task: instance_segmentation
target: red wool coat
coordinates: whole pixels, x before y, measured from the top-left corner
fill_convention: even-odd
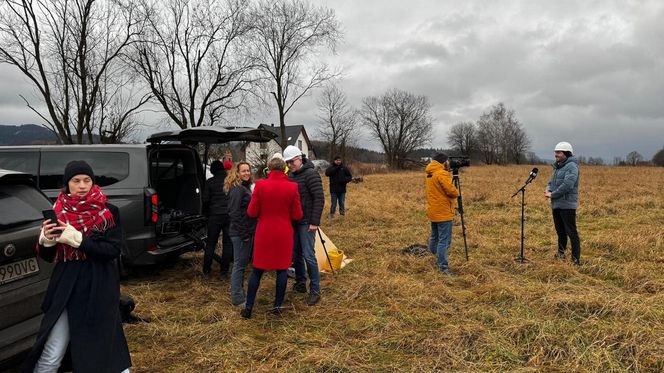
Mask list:
[[[254,242],[253,267],[265,270],[286,270],[290,265],[292,260],[293,240],[294,232],[292,222],[302,219],[303,215],[297,184],[289,180],[287,175],[281,172],[274,171],[269,173],[267,180],[257,180],[247,212],[248,216],[258,219],[256,229]]]

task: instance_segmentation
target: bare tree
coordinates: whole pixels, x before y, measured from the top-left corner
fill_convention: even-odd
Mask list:
[[[47,113],[42,113],[26,98],[22,96],[29,108],[39,115],[56,134],[62,143],[82,143],[85,135],[91,143],[95,129],[105,131],[94,119],[110,98],[101,99],[102,91],[115,92],[122,54],[133,41],[140,30],[141,21],[132,2],[101,0],[4,0],[0,6],[0,61],[15,66],[32,82],[45,105]],[[127,131],[122,128],[109,128],[114,131]]]
[[[146,5],[148,25],[132,57],[138,73],[145,80],[156,100],[170,119],[183,129],[219,123],[229,111],[243,107],[256,79],[252,75],[252,70],[246,40],[251,27],[248,21],[248,0],[168,0],[154,5]]]
[[[590,165],[604,165],[605,163],[602,157],[589,157],[587,161],[587,164]]]
[[[470,156],[476,149],[477,143],[475,124],[470,122],[461,122],[452,126],[448,134],[448,144],[452,146],[453,149],[462,154]]]
[[[361,113],[363,123],[380,142],[386,155],[389,165],[394,168],[402,168],[403,164],[409,153],[429,142],[432,130],[432,121],[429,113],[430,104],[426,96],[418,96],[402,90],[392,89],[380,97],[368,97],[363,100],[363,106]]]
[[[626,157],[626,161],[627,165],[635,166],[639,164],[639,163],[643,161],[643,157],[640,153],[636,151],[631,151]]]
[[[285,131],[285,117],[295,104],[310,91],[337,75],[329,69],[326,64],[316,60],[317,52],[325,46],[334,51],[337,43],[342,36],[333,10],[314,6],[306,0],[260,0],[254,11],[254,34],[252,38],[255,50],[255,64],[263,74],[271,88],[271,94],[277,105],[281,134],[281,148],[288,146]]]
[[[357,127],[358,117],[357,111],[348,104],[345,93],[335,85],[328,85],[323,91],[318,100],[319,116],[321,127],[319,131],[323,139],[329,143],[329,159],[331,160],[337,154],[346,159],[346,148],[350,141]]]
[[[93,122],[97,130],[97,134],[100,142],[110,144],[127,142],[131,140],[131,136],[136,130],[140,126],[135,116],[146,103],[151,99],[151,95],[142,91],[143,85],[138,90],[135,83],[136,75],[127,72],[126,66],[122,66],[126,70],[122,73],[118,72],[112,76],[114,80],[113,84],[103,84],[100,93],[100,107],[93,117]],[[111,77],[107,76],[103,79],[111,79]]]
[[[652,162],[654,165],[664,167],[664,147],[661,149],[656,153],[655,154],[652,159]]]
[[[530,141],[521,124],[516,118],[514,110],[508,110],[502,102],[497,105],[494,105],[488,113],[483,113],[477,123],[477,134],[478,148],[487,164],[497,164],[520,163],[526,160],[527,151],[530,147]]]

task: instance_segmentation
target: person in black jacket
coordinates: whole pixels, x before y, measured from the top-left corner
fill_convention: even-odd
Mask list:
[[[216,159],[210,166],[210,171],[214,176],[207,180],[202,199],[203,205],[203,214],[208,218],[207,237],[203,263],[203,273],[204,279],[209,279],[210,275],[213,258],[219,236],[223,233],[222,238],[221,273],[222,279],[228,276],[230,264],[233,260],[233,248],[229,233],[229,228],[230,220],[228,212],[228,196],[224,189],[224,181],[226,174],[223,163]]]
[[[235,166],[229,173],[225,180],[224,186],[224,190],[229,196],[229,212],[230,220],[229,233],[233,246],[233,252],[234,260],[231,278],[231,301],[234,306],[242,305],[246,300],[246,294],[244,290],[244,275],[247,265],[250,263],[253,249],[253,241],[256,224],[255,219],[247,217],[247,211],[251,198],[253,183],[253,178],[250,164],[243,162],[239,162]]]
[[[334,217],[336,211],[337,201],[339,205],[339,214],[343,216],[345,213],[345,204],[346,186],[352,179],[352,175],[348,168],[343,165],[342,160],[340,156],[336,156],[331,166],[326,169],[325,174],[329,179],[329,186],[331,198],[330,217]]]
[[[66,167],[64,174],[64,191],[59,194],[53,208],[58,219],[57,223],[47,220],[43,222],[37,247],[38,255],[47,262],[56,262],[42,306],[44,313],[36,341],[23,366],[23,372],[57,372],[61,365],[66,369],[84,373],[108,373],[128,372],[131,361],[121,322],[119,307],[120,286],[116,262],[119,258],[124,238],[117,207],[106,203],[106,196],[94,182],[94,174],[90,166],[84,161],[71,161]]]
[[[300,195],[303,214],[303,219],[298,222],[295,227],[293,255],[293,265],[296,275],[296,282],[293,287],[296,292],[306,293],[306,275],[309,275],[309,294],[306,300],[307,305],[315,305],[320,299],[320,277],[318,265],[315,253],[315,235],[319,226],[324,204],[324,197],[321,177],[315,170],[312,162],[308,161],[297,147],[289,146],[284,149],[283,157],[289,168],[289,178],[298,184],[298,190]]]

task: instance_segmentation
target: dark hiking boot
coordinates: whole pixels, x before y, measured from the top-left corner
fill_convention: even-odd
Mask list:
[[[276,316],[282,316],[283,310],[282,312],[282,307],[273,307],[271,311],[272,314]]]
[[[579,259],[577,258],[573,258],[572,262],[574,266],[580,266],[581,264]]]
[[[555,259],[560,260],[565,260],[566,258],[566,256],[564,252],[557,252],[554,256]]]
[[[240,313],[240,316],[245,319],[250,319],[251,317],[252,310],[248,308],[244,308]]]
[[[316,304],[320,301],[320,294],[310,293],[305,301],[308,306],[312,306]]]
[[[306,283],[302,282],[297,282],[292,286],[293,291],[300,293],[306,293],[307,291],[306,287]]]

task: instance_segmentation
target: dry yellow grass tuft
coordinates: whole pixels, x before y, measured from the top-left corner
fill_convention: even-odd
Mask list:
[[[411,257],[400,255],[401,248],[416,243],[425,244],[429,233],[423,188],[423,173],[411,172],[365,176],[364,183],[349,185],[347,217],[330,221],[325,214],[323,228],[337,246],[355,260],[336,276],[322,275],[323,298],[318,306],[306,307],[303,295],[288,291],[282,319],[268,314],[274,292],[274,276],[264,278],[252,320],[241,320],[238,310],[230,305],[228,281],[214,280],[206,284],[199,279],[200,253],[187,255],[170,267],[123,283],[123,291],[138,300],[136,314],[152,322],[125,326],[136,372],[217,372],[226,371],[271,372],[277,371],[300,372],[452,371],[473,372],[509,371],[586,372],[664,372],[664,168],[582,167],[578,226],[582,242],[582,267],[553,260],[555,237],[548,202],[542,194],[551,171],[547,167],[528,188],[526,214],[526,265],[514,261],[520,246],[520,199],[510,197],[530,171],[529,166],[463,168],[461,180],[471,261],[464,262],[460,225],[456,221],[450,260],[459,277],[449,278],[436,272],[434,257]]]

